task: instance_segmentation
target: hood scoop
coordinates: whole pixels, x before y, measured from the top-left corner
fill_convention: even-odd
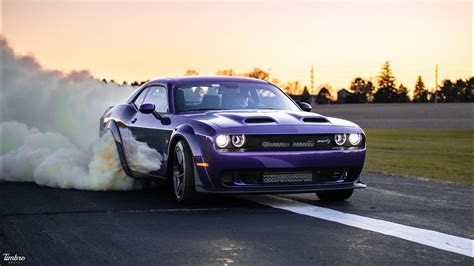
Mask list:
[[[329,122],[326,118],[322,117],[305,117],[307,118],[303,118],[303,122],[308,123],[324,123]]]
[[[251,124],[268,123],[272,123],[277,122],[273,119],[268,117],[261,117],[259,118],[248,118],[244,120],[246,122],[244,123]]]

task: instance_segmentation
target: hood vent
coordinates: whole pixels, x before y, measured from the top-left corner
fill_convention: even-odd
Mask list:
[[[322,117],[305,117],[307,118],[303,118],[303,121],[307,123],[322,123],[329,122],[326,118]]]
[[[249,119],[245,119],[245,123],[250,124],[267,123],[274,123],[275,121],[274,119],[270,118],[247,118]]]

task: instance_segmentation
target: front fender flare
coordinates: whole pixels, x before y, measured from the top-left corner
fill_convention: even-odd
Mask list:
[[[175,128],[171,135],[168,150],[168,156],[169,154],[168,162],[170,162],[170,157],[173,153],[173,148],[177,141],[184,140],[188,145],[191,151],[193,160],[194,177],[196,189],[198,192],[202,186],[208,187],[213,185],[210,179],[206,168],[201,167],[200,166],[198,170],[195,163],[203,161],[203,154],[199,142],[198,138],[192,126],[185,124],[186,125],[181,125]]]

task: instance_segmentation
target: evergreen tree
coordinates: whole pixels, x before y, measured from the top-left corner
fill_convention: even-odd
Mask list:
[[[396,80],[392,72],[391,66],[389,61],[386,61],[383,65],[379,76],[378,83],[378,89],[374,96],[373,102],[381,103],[385,103],[392,102],[396,99],[398,95],[395,80]]]
[[[304,86],[304,87],[301,99],[302,102],[310,103],[311,105],[311,98],[312,98],[308,90],[307,86]]]
[[[425,88],[425,85],[423,81],[421,76],[419,76],[416,82],[414,92],[413,102],[428,102],[428,92]]]
[[[395,102],[399,102],[403,103],[411,101],[410,100],[408,94],[408,88],[406,87],[402,84],[401,83],[397,91],[396,98]]]
[[[392,91],[395,91],[395,85],[396,87],[395,80],[396,80],[392,72],[391,66],[389,61],[386,61],[383,65],[380,74],[378,82],[379,88],[384,88],[388,89]]]

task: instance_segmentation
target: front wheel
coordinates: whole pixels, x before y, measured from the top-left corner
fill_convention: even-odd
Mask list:
[[[183,141],[178,141],[173,150],[172,164],[173,168],[172,173],[172,185],[175,199],[180,203],[187,204],[195,202],[197,197],[197,194],[195,190],[194,177],[194,173],[193,162],[190,149],[187,144]]]
[[[349,198],[350,198],[353,193],[353,189],[347,189],[343,190],[336,190],[320,191],[316,192],[317,195],[320,200],[327,201],[343,201]]]

